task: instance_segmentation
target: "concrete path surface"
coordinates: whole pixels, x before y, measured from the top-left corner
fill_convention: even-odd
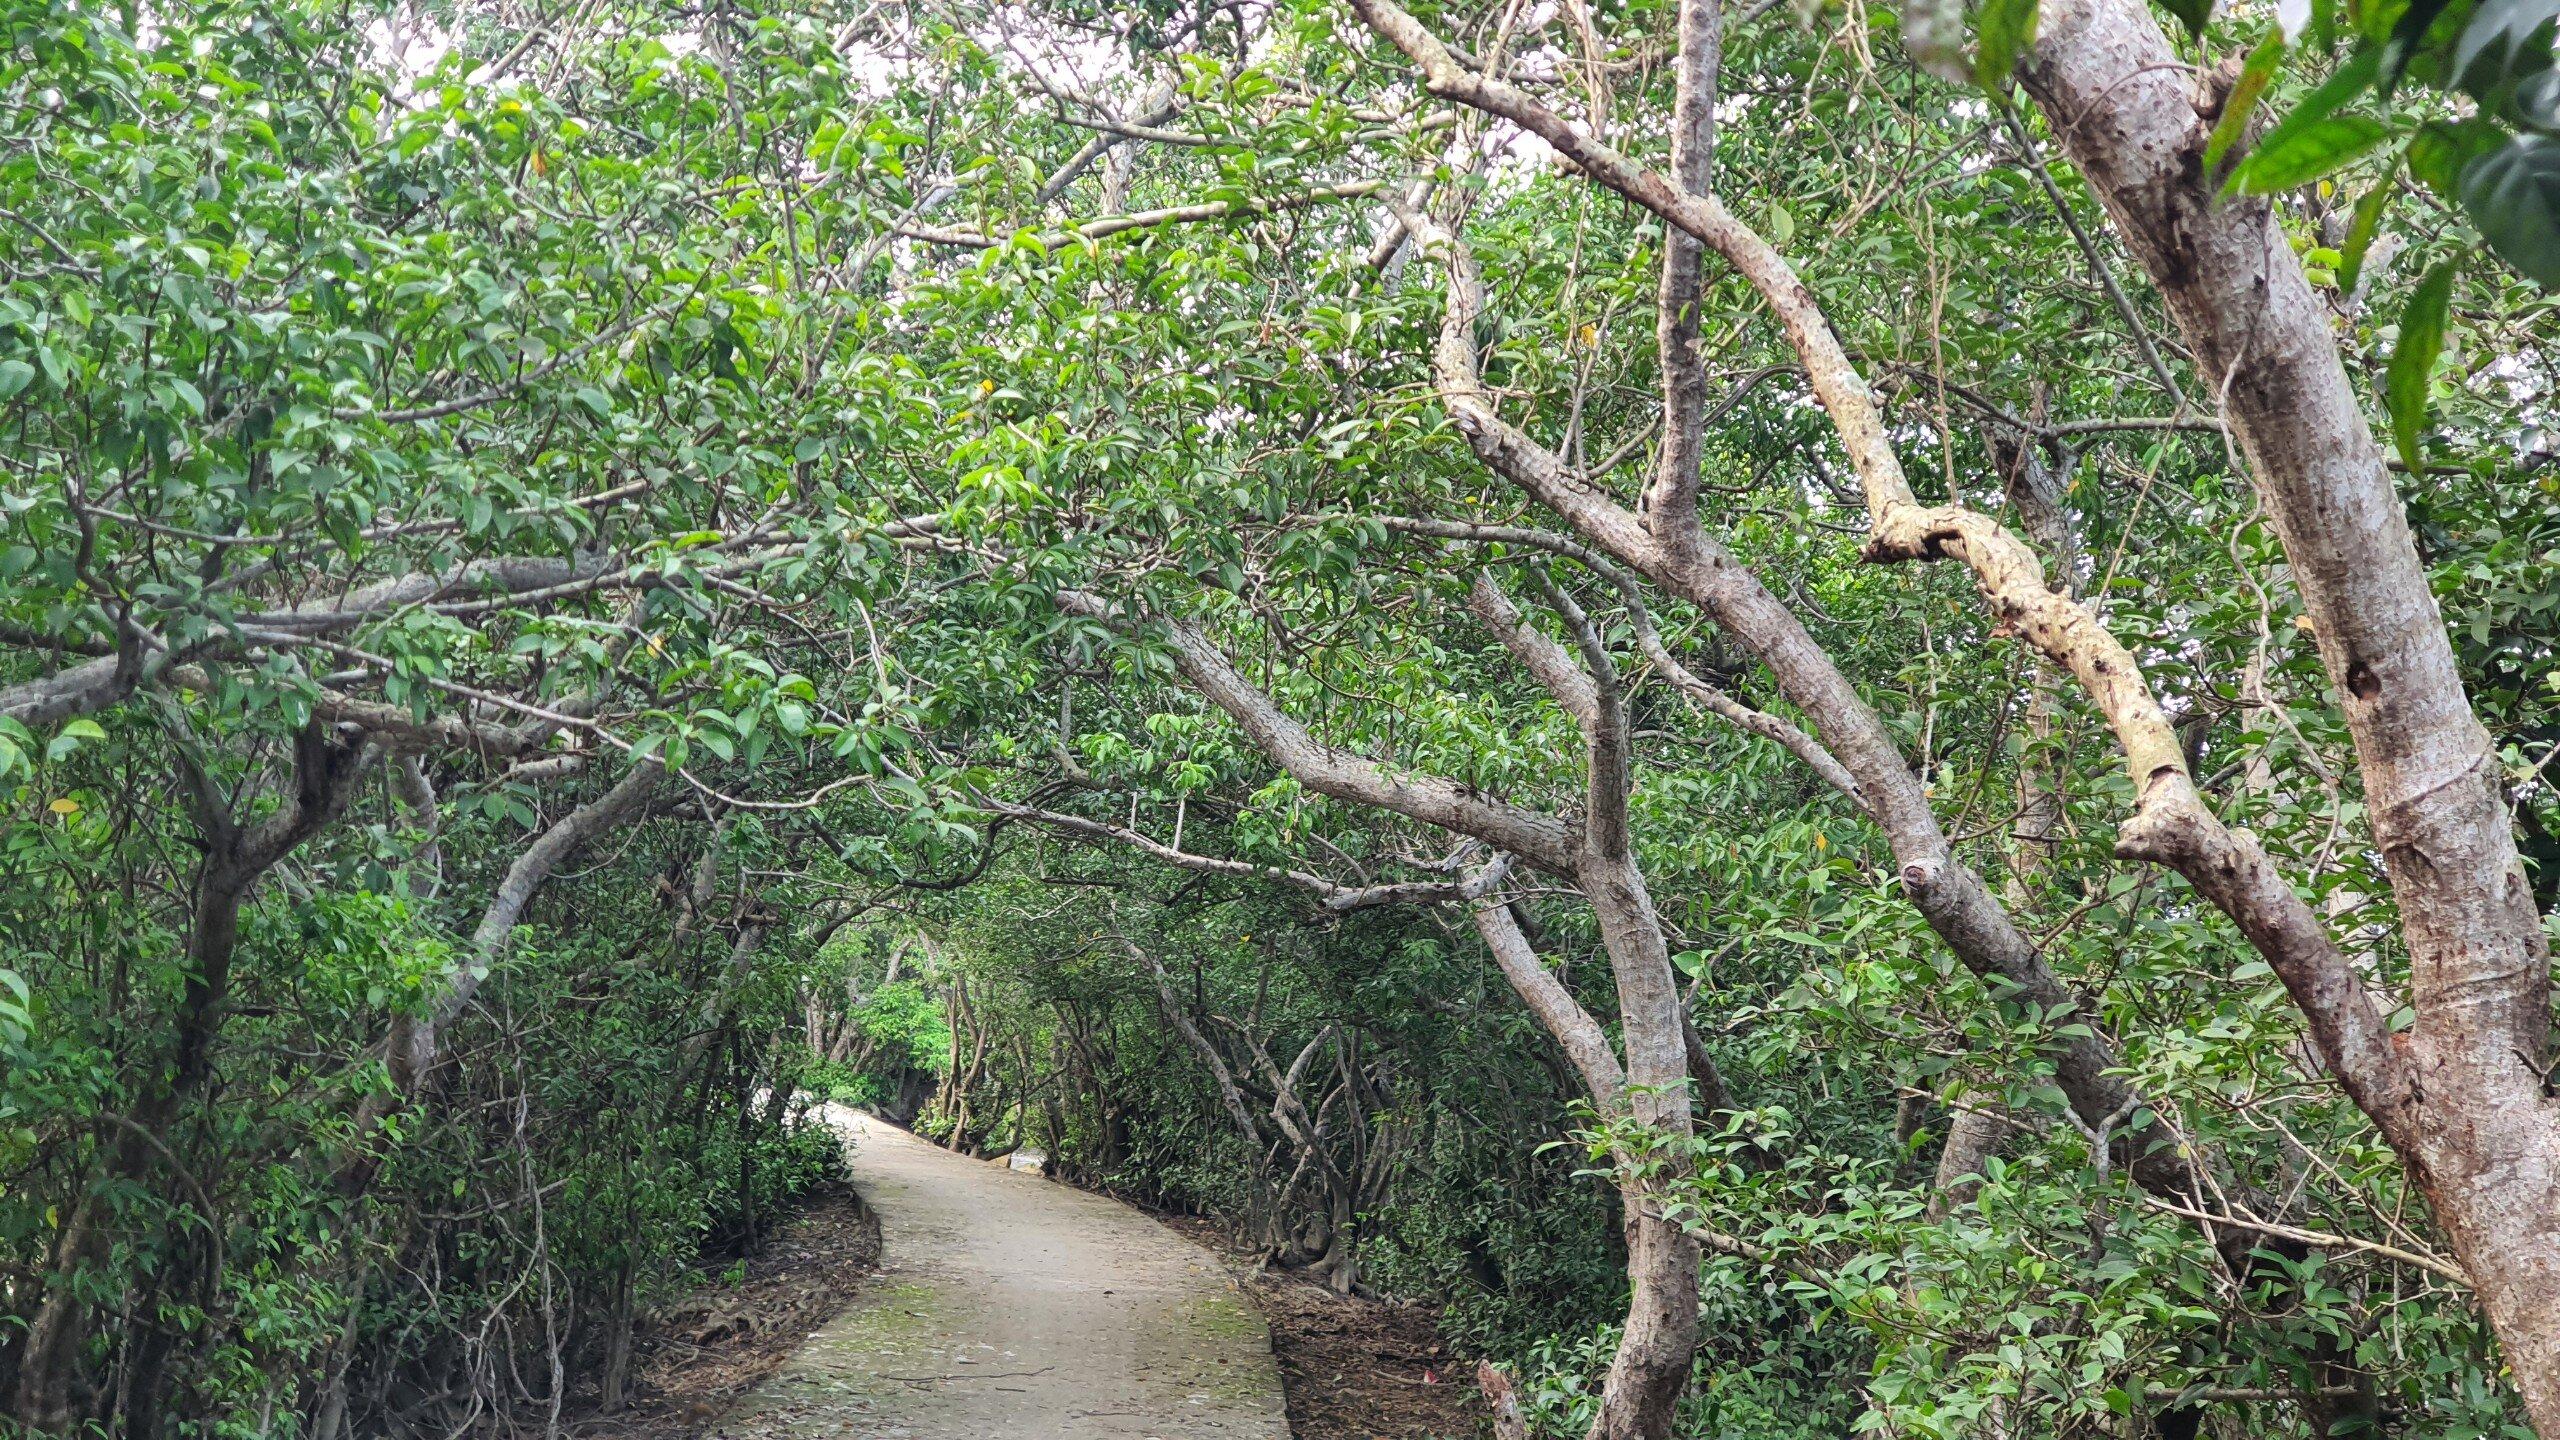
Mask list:
[[[848,1311],[818,1331],[799,1353],[712,1429],[721,1440],[1289,1440],[1280,1381],[1266,1327],[1211,1255],[1130,1207],[1025,1173],[957,1156],[867,1116],[829,1106],[830,1117],[851,1133],[854,1182],[883,1224],[881,1267]]]

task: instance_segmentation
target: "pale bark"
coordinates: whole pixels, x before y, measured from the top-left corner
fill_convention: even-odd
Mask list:
[[[333,644],[321,638],[409,608],[422,608],[463,618],[615,590],[649,590],[667,583],[655,563],[617,567],[601,554],[565,558],[505,556],[463,562],[446,571],[409,574],[275,609],[232,616],[238,632],[179,653],[129,622],[114,653],[34,679],[0,687],[0,716],[34,727],[108,708],[189,660],[237,652],[239,639],[268,645]],[[740,574],[809,549],[814,542],[802,540],[757,547],[770,534],[759,530],[701,552],[726,556],[703,571],[713,578]],[[944,517],[928,515],[885,522],[868,533],[898,543],[924,543],[940,531]],[[537,729],[525,733],[535,741],[548,733]]]
[[[420,756],[414,753],[390,755],[389,783],[393,794],[409,818],[418,838],[408,868],[408,889],[422,901],[432,900],[442,887],[444,865],[441,837],[441,815],[436,791]]]
[[[1752,572],[1699,526],[1658,538],[1644,524],[1495,412],[1478,371],[1472,331],[1484,304],[1481,283],[1464,244],[1417,211],[1406,217],[1427,248],[1437,249],[1449,273],[1449,300],[1434,357],[1441,398],[1481,461],[1556,511],[1600,551],[1702,608],[1769,670],[1789,700],[1820,727],[1820,749],[1836,766],[1815,766],[1828,779],[1835,767],[1893,850],[1902,884],[1923,918],[1965,965],[2002,997],[2052,1016],[2075,1016],[2077,1032],[2050,1041],[2059,1084],[2076,1112],[2090,1125],[2125,1110],[2132,1092],[2119,1075],[2120,1057],[1978,875],[1954,853],[1923,787],[1881,719],[1792,612]],[[2162,1127],[2151,1126],[2125,1137],[2131,1172],[2148,1188],[2170,1196],[2198,1193],[2192,1161]]]
[[[1477,1372],[1478,1386],[1490,1409],[1495,1440],[1531,1440],[1526,1419],[1516,1393],[1516,1388],[1509,1378],[1489,1360],[1479,1360]]]
[[[1477,576],[1468,607],[1578,721],[1586,746],[1585,814],[1575,880],[1597,919],[1618,992],[1629,1118],[1678,1145],[1694,1133],[1688,1026],[1661,924],[1634,853],[1628,806],[1633,784],[1627,719],[1617,672],[1596,627],[1567,594],[1549,586],[1546,598],[1573,636],[1581,665],[1524,621],[1486,574]],[[1684,1162],[1677,1149],[1663,1174],[1623,1177],[1631,1301],[1623,1338],[1604,1383],[1591,1440],[1661,1440],[1671,1434],[1677,1398],[1687,1384],[1698,1336],[1699,1243],[1662,1214],[1661,1187],[1678,1179]]]
[[[1788,720],[1744,704],[1694,671],[1672,653],[1653,620],[1637,583],[1617,559],[1562,534],[1515,525],[1492,525],[1404,516],[1370,517],[1391,530],[1449,540],[1526,546],[1569,557],[1610,581],[1618,591],[1641,654],[1686,699],[1740,729],[1777,743],[1807,765],[1822,781],[1864,811],[1869,810],[1857,780],[1819,740]]]
[[[1680,533],[1695,529],[1708,387],[1703,341],[1704,248],[1696,238],[1678,230],[1668,230],[1656,309],[1657,347],[1664,400],[1663,437],[1646,499],[1649,522],[1657,533]],[[1682,192],[1703,198],[1712,192],[1716,94],[1721,50],[1720,6],[1714,3],[1685,3],[1677,9],[1675,92],[1672,119],[1672,181]]]
[[[1474,836],[1554,874],[1571,874],[1580,846],[1576,829],[1553,817],[1487,797],[1440,776],[1393,770],[1318,740],[1247,681],[1195,625],[1174,620],[1164,627],[1177,664],[1193,687],[1229,715],[1265,755],[1308,788],[1331,797],[1383,808],[1460,834]],[[1068,612],[1110,622],[1124,618],[1108,602],[1082,591],[1061,591],[1056,604]]]
[[[2016,817],[2012,823],[2003,901],[2012,914],[2034,909],[2036,882],[2047,870],[2061,822],[2063,802],[2059,773],[2050,752],[2061,704],[2051,667],[2037,663],[2032,670],[2022,728],[2024,743],[2015,779]],[[2081,547],[2056,481],[2030,439],[2009,437],[1994,430],[1985,438],[2022,528],[2049,562],[2061,589],[2076,596]],[[1947,1095],[1951,1113],[1933,1178],[1930,1214],[1939,1218],[1975,1200],[1985,1167],[2015,1129],[1995,1091],[1959,1076]]]
[[[1630,1177],[1621,1180],[1631,1293],[1626,1332],[1603,1385],[1602,1407],[1592,1436],[1656,1439],[1669,1435],[1673,1408],[1688,1376],[1698,1337],[1698,1242],[1678,1225],[1663,1219],[1658,1188]],[[1602,1028],[1541,962],[1507,905],[1495,901],[1475,908],[1476,927],[1514,991],[1573,1063],[1604,1122],[1634,1113],[1637,1107],[1666,1097],[1628,1091],[1635,1064],[1622,1068]],[[1630,1004],[1622,992],[1622,1018],[1661,1004],[1661,996],[1640,982],[1638,998]],[[1682,1073],[1690,1062],[1684,1026],[1675,1015],[1669,1027],[1679,1038]],[[1686,1130],[1685,1101],[1676,1116],[1652,1121]],[[1663,1028],[1657,1018],[1645,1031]]]
[[[1507,904],[1497,901],[1477,906],[1472,913],[1475,928],[1516,995],[1558,1045],[1583,1080],[1585,1089],[1601,1114],[1614,1114],[1624,1097],[1625,1074],[1603,1028],[1544,965]]]
[[[2230,830],[2200,801],[2176,731],[2129,651],[2082,604],[2049,588],[2033,550],[1990,518],[1958,505],[1922,506],[1909,486],[1873,397],[1814,297],[1774,248],[1710,196],[1692,195],[1576,128],[1526,93],[1463,69],[1428,31],[1389,0],[1353,0],[1362,17],[1420,64],[1428,88],[1524,126],[1553,145],[1597,182],[1642,205],[1727,259],[1777,318],[1859,479],[1868,511],[1869,557],[1876,560],[1957,559],[1966,564],[1993,615],[2073,675],[2114,731],[2138,799],[2120,832],[2118,853],[2172,867],[2239,926],[2288,987],[2347,1090],[2390,1131],[2411,1098],[2411,1079],[2392,1049],[2381,1011],[2353,974],[2317,916],[2289,887],[2251,836]],[[1463,347],[1472,372],[1472,333],[1444,327],[1442,354]],[[1575,477],[1584,505],[1607,502]]]
[[[1179,224],[1198,223],[1304,208],[1332,200],[1364,197],[1382,189],[1382,181],[1364,180],[1325,186],[1300,194],[1259,201],[1218,201],[1096,218],[1043,235],[1034,228],[1008,234],[907,224],[896,232],[909,239],[970,249],[989,249],[1010,243],[1019,234],[1033,238],[1045,249],[1055,249],[1131,231]]]
[[[557,869],[595,839],[641,817],[666,771],[656,760],[642,760],[600,798],[578,808],[546,829],[511,865],[471,934],[472,961],[458,970],[434,1009],[439,1024],[449,1023],[465,1007],[490,968],[501,958],[531,900]]]
[[[1595,180],[1653,211],[1729,260],[1779,319],[1864,488],[1874,559],[1960,558],[1998,618],[2072,673],[2116,734],[2138,795],[2117,852],[2172,867],[2238,926],[2289,988],[2327,1065],[2407,1162],[2475,1275],[2537,1425],[2560,1435],[2560,1314],[2545,1303],[2560,1274],[2560,1127],[2538,1067],[2549,1038],[2547,951],[2511,837],[2487,737],[2470,710],[2423,570],[2322,312],[2264,203],[2217,206],[2199,157],[2207,125],[2190,100],[2182,67],[2148,12],[2126,0],[2077,0],[2049,12],[2023,77],[2156,283],[2223,401],[2283,540],[2358,747],[2377,841],[2399,896],[2413,961],[2417,1024],[2405,1044],[2390,1037],[2377,1004],[2325,928],[2249,835],[2227,829],[2199,798],[2175,732],[2130,655],[2084,607],[2047,587],[2031,551],[1982,515],[1914,501],[1874,404],[1811,294],[1774,251],[1711,198],[1686,195],[1504,82],[1471,73],[1392,0],[1353,0],[1363,18],[1420,64],[1428,89],[1522,124]],[[1607,504],[1584,485],[1574,501]]]
[[[1477,881],[1427,881],[1348,885],[1307,871],[1200,854],[1165,844],[1132,828],[1039,807],[1000,800],[980,794],[971,803],[990,814],[1044,826],[1085,840],[1118,842],[1175,868],[1242,879],[1258,879],[1288,886],[1315,896],[1324,913],[1341,914],[1390,904],[1426,904],[1471,899],[1485,887]]]
[[[1933,1176],[1929,1211],[1937,1219],[1973,1202],[1979,1190],[1984,1169],[2014,1128],[1997,1106],[1997,1098],[1970,1086],[1958,1086],[1953,1097],[1949,1126]]]
[[[699,1056],[727,1018],[737,996],[754,973],[755,963],[769,929],[764,919],[755,917],[740,925],[732,940],[730,951],[711,992],[702,1002],[694,1032],[683,1041],[680,1051],[688,1062]]]
[[[1693,1130],[1682,1007],[1658,917],[1632,850],[1627,804],[1631,783],[1628,729],[1615,667],[1591,622],[1560,592],[1548,596],[1574,634],[1581,661],[1526,625],[1488,580],[1481,580],[1469,607],[1578,722],[1586,744],[1585,816],[1579,825],[1476,794],[1441,777],[1397,770],[1321,742],[1248,681],[1198,627],[1180,619],[1165,623],[1176,665],[1195,689],[1227,713],[1268,758],[1311,790],[1400,814],[1484,841],[1546,871],[1570,877],[1593,908],[1618,990],[1624,1055],[1624,1115],[1670,1139],[1673,1155]],[[1659,1189],[1670,1174],[1624,1176],[1631,1297],[1625,1334],[1605,1382],[1594,1437],[1610,1440],[1667,1440],[1677,1396],[1687,1383],[1697,1335],[1698,1247],[1679,1225],[1663,1220]],[[1127,626],[1131,619],[1097,596],[1067,590],[1056,597],[1061,610]],[[1559,998],[1524,972],[1524,999],[1562,1016]],[[1570,1045],[1588,1045],[1588,1033],[1569,1025],[1557,1037]]]
[[[342,1194],[355,1195],[368,1189],[381,1161],[368,1144],[384,1120],[414,1098],[434,1066],[444,1032],[461,1016],[487,973],[501,957],[523,912],[550,875],[592,839],[643,815],[665,769],[652,759],[635,766],[603,796],[553,823],[513,862],[475,928],[468,951],[422,1014],[395,1017],[384,1051],[391,1087],[363,1101],[355,1118],[355,1154],[340,1170],[336,1181]]]
[[[598,572],[595,563],[541,558],[503,557],[466,563],[444,573],[404,575],[353,591],[243,618],[242,623],[308,635],[343,629],[398,608],[459,594],[489,591],[511,594],[556,586]],[[130,636],[128,645],[118,655],[100,658],[33,680],[0,689],[0,715],[33,727],[90,713],[121,701],[140,684],[178,662],[179,657]]]
[[[2408,1074],[2405,1089],[2372,1096],[2312,1016],[2326,1059],[2411,1168],[2475,1285],[2539,1433],[2560,1434],[2560,1113],[2538,1071],[2550,1039],[2549,958],[2538,914],[2517,855],[2490,739],[2472,711],[2430,583],[2322,305],[2265,200],[2218,200],[2199,160],[2210,121],[2199,113],[2184,68],[2148,11],[2125,0],[2056,0],[2019,75],[2164,300],[2223,411],[2289,559],[2293,579],[2356,746],[2373,837],[2391,880],[2411,961],[2414,1024],[2402,1042],[2373,1039]],[[2332,985],[2362,992],[2349,972]]]
[[[1223,1053],[1201,1032],[1172,984],[1171,978],[1159,958],[1123,937],[1123,949],[1148,967],[1165,1017],[1210,1072],[1222,1106],[1245,1143],[1248,1154],[1259,1158],[1265,1144],[1262,1132]]]

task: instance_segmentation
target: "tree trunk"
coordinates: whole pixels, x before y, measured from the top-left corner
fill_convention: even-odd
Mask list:
[[[1494,1440],[1531,1440],[1526,1419],[1518,1400],[1515,1387],[1509,1378],[1489,1360],[1479,1360],[1477,1373],[1478,1387],[1491,1411]]]
[[[1949,1128],[1935,1171],[1929,1212],[1936,1219],[1971,1203],[1979,1189],[1983,1167],[2005,1141],[2012,1127],[1996,1107],[1996,1099],[1966,1086],[1954,1096]]]
[[[601,1373],[599,1407],[606,1414],[618,1413],[628,1401],[636,1320],[634,1264],[627,1252],[617,1272],[612,1302],[606,1319],[607,1335]]]
[[[598,836],[642,816],[664,771],[655,760],[639,763],[600,798],[571,812],[539,835],[511,865],[475,927],[469,955],[446,980],[444,989],[423,1017],[401,1016],[392,1023],[384,1051],[391,1082],[389,1091],[368,1097],[357,1109],[353,1152],[341,1167],[335,1180],[341,1195],[352,1198],[368,1190],[382,1158],[369,1143],[384,1121],[413,1100],[436,1062],[444,1031],[464,1013],[482,981],[503,954],[527,906],[556,869]]]
[[[2356,745],[2374,841],[2393,883],[2410,956],[2415,1024],[2382,1055],[2342,1054],[2323,1037],[2325,1057],[2356,1092],[2355,1066],[2405,1068],[2406,1087],[2357,1097],[2409,1168],[2474,1283],[2538,1433],[2560,1440],[2560,1113],[2539,1071],[2549,1043],[2549,959],[2535,903],[2519,862],[2490,739],[2472,712],[2428,577],[2335,341],[2332,324],[2265,200],[2219,200],[2200,158],[2210,124],[2152,14],[2127,0],[2055,0],[2020,76],[2165,300],[2250,465]]]
[[[1590,1440],[1669,1440],[1679,1397],[1688,1381],[1698,1338],[1700,1244],[1676,1224],[1663,1220],[1649,1208],[1659,1201],[1637,1189],[1625,1192],[1625,1233],[1631,1294],[1624,1336],[1603,1385],[1600,1413],[1590,1433]]]
[[[197,873],[186,953],[188,971],[169,1048],[138,1081],[139,1095],[118,1127],[100,1181],[85,1193],[62,1230],[42,1305],[28,1333],[14,1406],[17,1419],[36,1432],[68,1430],[77,1420],[81,1364],[92,1314],[77,1288],[80,1274],[108,1258],[113,1240],[104,1194],[112,1187],[140,1186],[163,1157],[171,1124],[203,1093],[212,1076],[212,1051],[227,1001],[242,908],[260,877],[343,811],[366,756],[361,733],[315,722],[296,735],[292,793],[279,811],[243,830],[229,801],[194,752],[192,737],[180,734],[175,754],[207,853]],[[222,1217],[206,1214],[205,1225],[219,1225]]]

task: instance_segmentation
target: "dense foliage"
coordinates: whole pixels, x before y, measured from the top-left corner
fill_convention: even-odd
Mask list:
[[[1697,2],[1430,6],[1417,21],[1564,128],[1466,101],[1371,1],[1229,6],[710,4],[105,7],[27,0],[0,26],[0,1409],[27,1431],[201,1436],[518,1433],[625,1400],[637,1323],[838,1166],[812,1100],[863,1104],[972,1154],[1038,1149],[1062,1179],[1205,1215],[1326,1284],[1442,1305],[1452,1337],[1513,1369],[1544,1432],[1707,1435],[2536,1434],[2519,1330],[2385,1105],[2371,1104],[2279,949],[2194,871],[2119,844],[2164,771],[2127,772],[2124,713],[1987,569],[1981,531],[1895,548],[1873,456],[1898,457],[1917,507],[1991,515],[2024,538],[2038,591],[2122,643],[2212,824],[2275,857],[2281,890],[2402,1036],[2431,1034],[2429,919],[2369,803],[2363,683],[2328,661],[2320,586],[2248,429],[2255,372],[2213,360],[2114,178],[2077,165],[2049,97],[2087,1],[2010,1],[1731,6],[1706,66],[1715,201],[1804,281],[1878,423],[1871,445],[1749,267],[1709,258],[1690,302],[1657,303],[1699,247],[1571,136],[1666,173],[1697,160]],[[2545,932],[2560,892],[2560,448],[2553,443],[2560,117],[2548,0],[2169,7],[2203,183],[2278,227],[2262,264],[2305,278],[2398,488]],[[2021,942],[1989,968],[1922,892],[1909,827],[1800,678],[1826,665],[1865,708],[1945,855]],[[1668,1235],[1700,1318],[1662,1419],[1620,1408]],[[1622,538],[1687,507],[1722,558],[1685,570]],[[2547,1112],[2547,993],[2510,1048]],[[1746,570],[1804,642],[1737,621]]]

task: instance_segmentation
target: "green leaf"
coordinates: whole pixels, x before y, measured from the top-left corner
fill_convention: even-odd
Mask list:
[[[2369,46],[2350,59],[2263,136],[2257,147],[2256,155],[2295,144],[2300,134],[2324,121],[2364,91],[2372,83],[2379,66],[2379,52]],[[2255,155],[2235,171],[2229,188],[2238,189],[2256,159]]]
[[[2233,186],[2240,194],[2261,195],[2287,191],[2335,172],[2384,145],[2391,132],[2381,121],[2358,115],[2326,117],[2278,138],[2271,136],[2233,173]]]
[[[2513,98],[2513,109],[2523,123],[2548,132],[2560,133],[2560,67],[2530,76],[2517,86]]]
[[[2415,291],[2402,317],[2398,341],[2386,372],[2386,397],[2396,448],[2412,473],[2423,470],[2421,442],[2428,412],[2429,382],[2444,345],[2450,297],[2457,261],[2443,261],[2431,269]]]
[[[35,373],[34,367],[22,360],[13,359],[0,362],[0,400],[12,397],[23,391],[32,380]]]
[[[2161,0],[2162,5],[2182,21],[2188,30],[2190,38],[2200,37],[2211,17],[2214,0]]]
[[[2012,75],[2019,58],[2034,40],[2039,16],[2038,0],[1983,0],[1977,16],[1978,48],[1975,65],[1975,79],[1996,103],[2007,106],[2013,87]]]
[[[2560,139],[2529,135],[2473,160],[2464,168],[2460,189],[2463,206],[2491,248],[2507,262],[2548,290],[2560,291]]]
[[[2362,265],[2377,231],[2380,219],[2394,190],[2399,169],[2396,165],[2365,193],[2354,207],[2347,235],[2341,249],[2341,260],[2338,271],[2338,286],[2342,293],[2353,294],[2359,282]]]
[[[2377,88],[2386,100],[2391,97],[2410,61],[2434,24],[2447,8],[2450,0],[2413,0],[2401,14],[2382,49]]]
[[[2282,29],[2273,27],[2249,55],[2206,144],[2204,159],[2207,172],[2217,171],[2233,145],[2241,139],[2255,107],[2278,70],[2287,45]]]
[[[48,763],[57,762],[75,751],[83,741],[103,741],[106,737],[104,730],[94,721],[84,717],[71,720],[62,726],[45,749]]]
[[[2492,124],[2475,118],[2456,123],[2430,121],[2421,125],[2408,144],[2407,157],[2410,173],[2449,203],[2458,203],[2462,174],[2472,161],[2498,148],[2507,137]]]
[[[2560,18],[2560,0],[2481,0],[2451,49],[2447,77],[2485,103],[2519,79],[2553,67],[2553,26]]]

